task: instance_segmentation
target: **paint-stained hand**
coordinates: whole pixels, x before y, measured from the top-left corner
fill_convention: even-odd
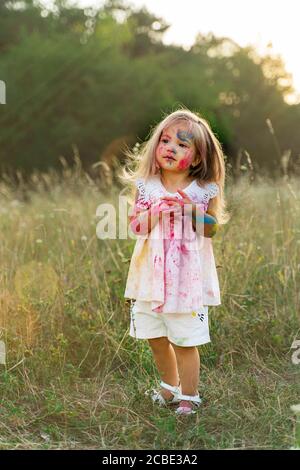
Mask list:
[[[175,198],[177,197],[168,196],[164,196],[163,199],[165,201],[169,204],[171,205],[173,204],[176,208],[177,206],[181,208],[182,214],[187,215],[191,215],[192,213],[193,206],[193,202],[183,190],[177,189],[179,190],[177,190],[181,197],[181,199]]]
[[[196,206],[193,202],[183,190],[177,189],[178,192],[182,198],[180,200],[174,197],[168,196],[164,197],[164,201],[174,202],[174,204],[180,204],[182,208],[182,213],[185,215],[189,215],[192,217],[194,230],[196,230],[196,223],[200,224],[199,226],[201,232],[205,238],[212,238],[216,233],[218,229],[218,224],[216,219],[211,215],[207,213],[200,209],[199,204],[197,207],[198,212],[196,214]]]
[[[181,204],[179,199],[165,196],[159,199],[158,205],[160,213],[161,212],[165,212],[169,213],[170,212],[177,213],[181,212],[182,205]]]

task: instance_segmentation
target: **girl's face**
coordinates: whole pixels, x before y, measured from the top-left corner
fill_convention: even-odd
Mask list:
[[[196,152],[196,149],[194,141],[194,137],[192,133],[188,131],[188,125],[183,122],[181,123],[176,123],[164,129],[161,136],[159,143],[156,150],[156,161],[162,170],[165,170],[175,172],[184,172],[188,173],[190,166],[194,160]]]

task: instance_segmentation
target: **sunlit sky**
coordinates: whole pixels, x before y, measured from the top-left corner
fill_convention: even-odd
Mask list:
[[[274,54],[280,54],[284,61],[286,70],[293,74],[293,81],[296,92],[294,97],[289,98],[289,102],[300,102],[300,57],[298,45],[300,44],[300,29],[299,25],[300,11],[300,0],[294,0],[248,0],[184,0],[180,2],[175,0],[132,0],[125,3],[137,7],[146,6],[150,11],[165,19],[171,26],[165,36],[164,42],[168,44],[172,43],[187,46],[192,45],[198,32],[205,34],[211,31],[217,36],[223,36],[230,37],[241,46],[254,45],[260,53],[265,53],[268,44],[272,42],[272,50]],[[95,6],[101,6],[104,2],[100,0],[70,0],[70,4],[76,4],[84,7]],[[41,2],[48,6],[52,5],[52,0],[42,0]]]

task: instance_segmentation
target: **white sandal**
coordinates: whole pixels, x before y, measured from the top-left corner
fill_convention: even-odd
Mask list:
[[[173,398],[168,400],[163,397],[160,391],[154,390],[156,389],[147,390],[145,393],[146,396],[150,396],[153,402],[157,403],[161,406],[167,406],[170,404],[176,404],[180,403],[181,399],[177,398],[181,393],[180,386],[172,386],[162,381],[161,380],[160,385],[160,386],[165,389],[170,391],[173,395]]]
[[[177,398],[180,402],[183,401],[190,401],[191,403],[191,407],[184,406],[180,406],[176,409],[175,414],[182,415],[187,415],[194,414],[197,412],[192,408],[198,408],[203,400],[198,396],[200,395],[191,396],[179,394],[178,393]]]

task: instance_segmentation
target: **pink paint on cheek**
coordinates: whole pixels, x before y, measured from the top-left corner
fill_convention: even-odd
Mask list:
[[[157,156],[163,152],[163,146],[164,148],[163,144],[159,144],[157,148],[156,153]]]
[[[191,151],[189,151],[183,159],[179,162],[178,169],[184,170],[188,168],[192,162],[193,158],[193,152]]]
[[[183,159],[179,162],[178,169],[185,170],[187,167],[188,169],[189,164],[189,160],[186,158]]]
[[[157,166],[161,167],[161,165],[159,161],[158,160],[161,155],[162,155],[162,150],[163,148],[161,144],[160,143],[156,149],[155,155],[156,165],[159,165]]]
[[[165,144],[163,143],[161,143],[157,146],[156,151],[156,159],[161,158],[162,158],[162,157],[165,153]]]

